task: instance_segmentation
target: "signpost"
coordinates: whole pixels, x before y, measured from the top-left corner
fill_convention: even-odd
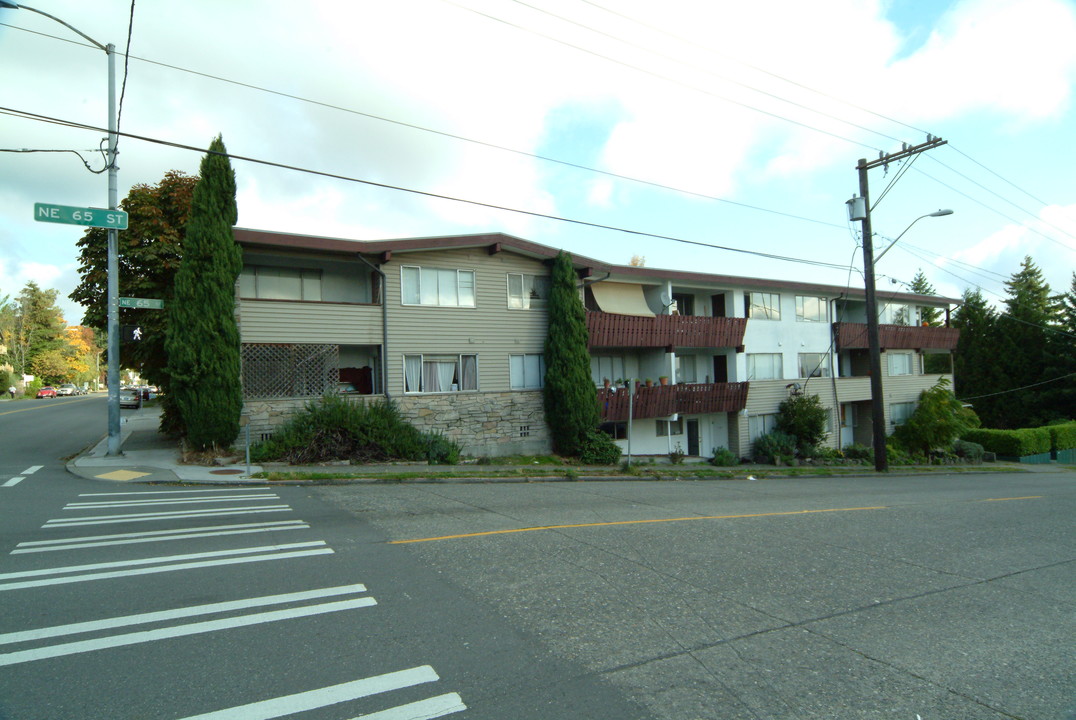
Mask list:
[[[67,206],[48,203],[34,203],[34,221],[79,225],[111,229],[124,230],[128,228],[128,213],[120,210],[111,210],[99,208],[90,208]]]
[[[126,308],[151,309],[164,309],[164,301],[160,299],[137,298],[129,297],[119,297],[119,308]]]

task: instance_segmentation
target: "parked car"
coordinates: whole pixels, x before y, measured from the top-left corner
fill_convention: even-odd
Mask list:
[[[73,383],[64,383],[56,389],[56,396],[70,396],[79,395],[80,393],[79,389]]]
[[[57,391],[54,387],[50,386],[44,386],[39,389],[36,395],[36,398],[57,398]]]
[[[140,393],[137,389],[131,388],[121,388],[119,395],[119,404],[121,408],[137,408],[141,406],[140,397]]]

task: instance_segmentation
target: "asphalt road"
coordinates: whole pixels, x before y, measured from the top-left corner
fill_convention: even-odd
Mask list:
[[[657,718],[729,720],[743,718],[1055,719],[1076,717],[1076,586],[1074,582],[1076,473],[1004,473],[906,477],[689,482],[384,485],[321,488],[320,495],[378,529],[457,592],[474,598],[563,662],[599,676]]]

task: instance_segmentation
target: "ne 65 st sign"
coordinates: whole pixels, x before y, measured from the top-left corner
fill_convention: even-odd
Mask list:
[[[125,230],[128,226],[128,213],[124,211],[95,208],[76,207],[44,203],[34,203],[34,221],[80,225],[110,229]]]

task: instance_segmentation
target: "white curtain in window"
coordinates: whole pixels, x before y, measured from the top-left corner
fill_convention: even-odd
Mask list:
[[[442,361],[436,363],[436,368],[439,390],[443,391],[452,390],[453,381],[456,376],[457,362],[446,362]]]
[[[476,356],[472,355],[465,355],[461,357],[462,363],[462,368],[460,386],[460,390],[477,390],[477,369]]]
[[[405,392],[417,392],[421,391],[421,385],[422,363],[421,356],[405,356],[404,366],[405,376]]]
[[[420,269],[417,267],[404,267],[402,270],[402,302],[405,304],[421,304],[420,285]]]

